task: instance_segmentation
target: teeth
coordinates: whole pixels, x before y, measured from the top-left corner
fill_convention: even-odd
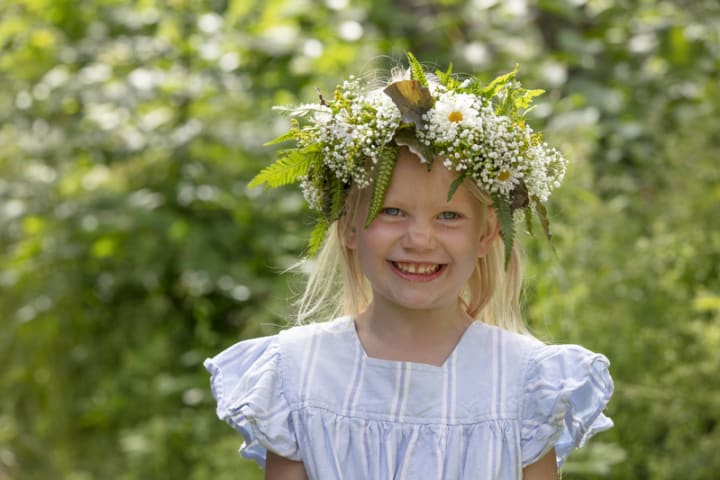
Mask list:
[[[433,273],[439,270],[440,265],[436,264],[426,264],[408,263],[404,263],[396,262],[395,264],[399,270],[409,273],[416,274],[428,274]]]

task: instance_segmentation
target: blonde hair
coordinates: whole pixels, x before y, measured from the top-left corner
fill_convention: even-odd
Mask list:
[[[356,188],[348,193],[345,214],[331,225],[324,243],[314,259],[303,293],[297,301],[296,323],[305,323],[330,319],[345,315],[356,317],[372,303],[372,290],[369,282],[361,271],[356,251],[345,246],[345,231],[353,224],[359,208],[359,194]],[[504,244],[500,235],[496,235],[487,254],[477,259],[476,266],[468,281],[460,299],[467,313],[474,319],[515,332],[528,333],[521,316],[520,301],[523,273],[523,255],[515,240],[507,268],[504,264],[505,252]],[[490,197],[472,182],[466,181],[462,188],[468,188],[476,199],[490,208],[492,204]]]

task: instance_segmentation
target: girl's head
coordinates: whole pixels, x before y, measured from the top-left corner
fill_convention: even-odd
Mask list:
[[[462,273],[454,266],[459,264],[437,253],[426,264],[423,255],[377,251],[377,258],[384,258],[395,271],[422,280],[416,270],[439,269],[426,275],[453,271],[464,287],[455,287],[470,315],[514,329],[516,315],[520,273],[519,254],[514,242],[513,213],[521,208],[528,220],[537,213],[546,232],[548,224],[543,204],[564,175],[566,162],[561,154],[544,143],[541,136],[525,123],[524,113],[541,90],[525,90],[515,79],[516,70],[485,84],[478,75],[461,79],[446,71],[427,74],[412,54],[407,54],[411,65],[403,78],[396,77],[383,89],[372,89],[355,77],[338,86],[332,98],[321,96],[318,104],[285,109],[293,118],[293,127],[273,143],[294,139],[296,147],[282,150],[278,161],[261,171],[250,184],[274,187],[299,182],[306,200],[319,214],[317,225],[311,236],[311,255],[319,250],[315,260],[317,268],[300,303],[300,321],[340,313],[358,314],[373,299],[368,279],[376,289],[382,279],[375,277],[364,248],[379,237],[370,236],[381,227],[400,224],[396,212],[414,219],[413,213],[386,203],[386,195],[408,190],[414,200],[433,198],[439,206],[444,198],[474,198],[472,217],[482,246],[472,262],[463,262]],[[430,193],[412,190],[395,168],[433,166],[426,179],[442,185]],[[418,239],[430,232],[436,235],[451,220],[441,211],[431,231],[427,224],[407,238]],[[422,260],[420,267],[412,265],[416,256]],[[382,232],[396,231],[385,227]],[[423,223],[431,217],[422,216]]]

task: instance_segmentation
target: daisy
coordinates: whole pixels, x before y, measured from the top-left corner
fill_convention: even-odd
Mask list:
[[[512,169],[508,168],[504,168],[497,173],[494,179],[493,190],[500,193],[505,196],[509,195],[516,185],[518,185],[520,180],[520,175]]]
[[[455,94],[451,93],[447,93],[440,96],[434,106],[433,119],[433,123],[440,129],[455,129],[460,126],[468,128],[478,127],[480,120],[478,113],[474,106],[476,98],[472,95],[461,93]]]

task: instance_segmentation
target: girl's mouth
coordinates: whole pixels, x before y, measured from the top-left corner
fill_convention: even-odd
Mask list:
[[[440,264],[422,263],[393,262],[394,266],[401,271],[406,273],[419,274],[430,274],[435,272],[439,270],[441,266]]]
[[[394,271],[404,278],[417,281],[428,281],[438,277],[446,267],[446,264],[410,262],[403,262],[389,261],[390,265],[392,266]]]

